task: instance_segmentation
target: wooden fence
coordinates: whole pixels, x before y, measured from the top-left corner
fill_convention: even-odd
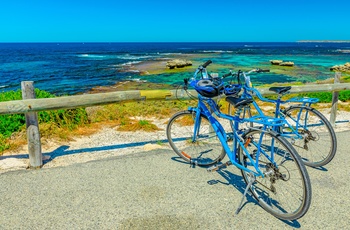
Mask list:
[[[36,112],[48,110],[67,109],[81,107],[87,107],[112,103],[130,101],[153,100],[174,100],[180,98],[185,99],[189,97],[184,91],[178,90],[139,90],[112,92],[108,93],[89,94],[51,98],[35,99],[33,82],[27,82],[29,81],[21,83],[23,100],[0,102],[0,114],[19,114],[23,113],[26,115],[29,158],[29,168],[40,168],[42,165],[42,158],[40,136]],[[333,92],[332,108],[330,121],[334,126],[336,117],[337,105],[339,91],[346,90],[350,90],[350,83],[339,83],[340,73],[335,73],[335,84],[322,84],[298,86],[293,86],[290,93],[324,92]],[[268,88],[258,88],[262,95],[274,94]],[[193,96],[197,93],[193,90],[190,90]]]

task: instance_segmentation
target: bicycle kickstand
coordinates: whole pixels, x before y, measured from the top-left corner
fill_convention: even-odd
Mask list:
[[[249,173],[249,182],[246,188],[245,189],[245,190],[240,203],[235,213],[236,216],[239,212],[241,210],[244,199],[248,191],[251,187],[252,185],[255,181],[255,177],[253,173]]]

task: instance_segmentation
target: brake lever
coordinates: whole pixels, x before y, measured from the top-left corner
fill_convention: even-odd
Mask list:
[[[184,78],[184,89],[187,90],[188,88],[188,86],[189,78]]]

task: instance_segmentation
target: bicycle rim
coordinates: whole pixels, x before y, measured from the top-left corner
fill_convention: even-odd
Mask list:
[[[318,111],[312,108],[308,107],[291,107],[285,111],[285,118],[292,127],[297,131],[300,136],[291,139],[291,142],[301,157],[304,163],[309,166],[314,167],[318,167],[323,166],[330,162],[333,159],[336,152],[337,145],[335,133],[331,125],[327,119]],[[288,127],[284,127],[283,132],[286,133],[290,133],[290,129]]]
[[[188,162],[201,166],[209,166],[214,164],[220,161],[224,158],[225,154],[220,141],[215,132],[212,128],[207,118],[201,115],[200,120],[200,124],[196,135],[194,135],[195,120],[196,116],[196,112],[192,111],[183,111],[175,114],[169,121],[167,128],[167,137],[170,145],[175,152],[183,159]]]
[[[274,155],[274,164],[264,155],[260,154],[258,162],[259,169],[264,173],[264,177],[255,178],[255,182],[251,186],[250,190],[261,206],[270,213],[280,219],[287,220],[294,220],[300,218],[305,215],[310,206],[311,198],[311,186],[309,177],[305,167],[300,158],[296,153],[294,148],[283,138],[272,133],[263,133],[261,130],[251,130],[243,137],[246,143],[247,149],[251,157],[255,160],[260,147],[268,156]],[[241,148],[238,153],[240,162],[248,168],[255,171],[254,168]],[[245,171],[241,170],[244,180],[248,184],[251,179],[250,174]],[[262,132],[264,136],[260,139]]]

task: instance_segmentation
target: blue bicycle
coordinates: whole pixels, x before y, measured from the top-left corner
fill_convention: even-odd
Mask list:
[[[187,162],[200,166],[210,166],[207,171],[213,171],[233,165],[241,170],[243,178],[247,185],[240,204],[236,212],[240,209],[245,196],[249,190],[264,209],[278,218],[285,220],[295,220],[305,215],[310,206],[311,198],[311,183],[305,167],[293,146],[285,139],[272,130],[284,124],[284,119],[263,117],[253,121],[259,123],[261,127],[257,128],[253,127],[247,130],[240,129],[239,124],[250,121],[249,118],[239,118],[243,108],[253,102],[253,99],[230,97],[225,98],[236,108],[236,114],[230,115],[221,113],[217,104],[212,98],[230,92],[229,88],[225,88],[222,78],[213,78],[206,72],[206,68],[212,61],[208,61],[197,69],[192,79],[185,79],[185,91],[189,87],[193,87],[198,93],[198,107],[191,107],[187,110],[176,113],[169,120],[166,131],[168,140],[174,152]],[[232,132],[227,133],[216,117],[232,121]],[[229,161],[224,164],[219,163],[227,153]]]
[[[234,73],[226,74],[237,77],[238,84],[232,86],[234,87],[237,93],[242,87],[243,92],[240,96],[244,98],[258,98],[260,101],[275,104],[275,108],[274,113],[276,118],[281,118],[286,120],[285,124],[276,131],[289,140],[296,149],[298,153],[302,158],[304,164],[313,167],[320,167],[326,165],[334,158],[337,147],[336,135],[330,123],[321,112],[311,107],[311,105],[318,102],[318,98],[304,98],[296,97],[282,101],[283,96],[289,93],[291,86],[281,87],[271,87],[269,90],[277,94],[277,99],[269,99],[262,96],[258,90],[253,87],[249,75],[252,73],[267,72],[270,70],[254,69],[246,73],[241,71]],[[251,104],[246,106],[244,109],[243,115],[251,118],[264,116],[266,116],[256,101],[254,100]],[[286,108],[282,109],[281,106],[285,104],[291,105]],[[232,113],[233,107],[229,105],[229,113]],[[244,84],[241,83],[241,75],[244,79]],[[254,125],[251,121],[250,126]],[[252,110],[254,110],[254,116]]]

